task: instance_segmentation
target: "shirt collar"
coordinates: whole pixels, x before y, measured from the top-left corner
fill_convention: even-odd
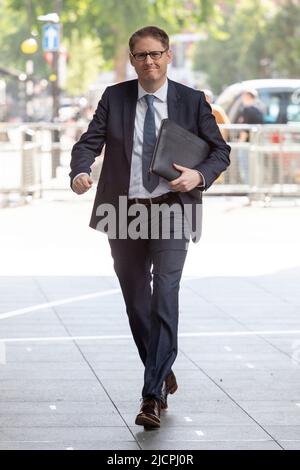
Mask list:
[[[162,102],[166,102],[167,101],[168,83],[168,79],[166,79],[165,83],[154,93],[150,93],[146,92],[140,84],[138,81],[138,100],[139,100],[144,96],[147,94],[152,94],[158,99]]]

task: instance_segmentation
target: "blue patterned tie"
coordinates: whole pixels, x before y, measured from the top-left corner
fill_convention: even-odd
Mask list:
[[[143,140],[142,163],[143,183],[144,187],[151,193],[152,193],[159,183],[159,176],[151,173],[149,173],[149,169],[156,141],[155,119],[154,114],[154,95],[147,94],[145,97],[148,107],[146,114],[144,123]]]

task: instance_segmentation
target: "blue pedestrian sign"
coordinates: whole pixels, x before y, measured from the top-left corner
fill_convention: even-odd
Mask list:
[[[51,23],[43,26],[43,50],[46,51],[52,51],[50,52],[58,51],[59,47],[59,29],[60,25],[58,24],[51,24]]]

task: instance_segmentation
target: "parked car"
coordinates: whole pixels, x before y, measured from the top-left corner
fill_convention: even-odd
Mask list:
[[[224,109],[232,123],[236,123],[242,105],[241,101],[242,91],[249,89],[255,89],[258,94],[257,104],[261,107],[264,117],[264,122],[270,124],[300,123],[300,79],[259,79],[255,80],[250,80],[232,84],[223,91],[219,96],[216,103]]]

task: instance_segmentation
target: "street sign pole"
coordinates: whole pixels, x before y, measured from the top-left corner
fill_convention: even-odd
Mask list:
[[[59,104],[59,70],[58,63],[59,51],[61,39],[60,35],[61,29],[61,25],[58,23],[49,23],[43,26],[43,46],[44,52],[50,52],[53,54],[53,58],[51,68],[50,80],[52,84],[53,110],[52,108],[52,121],[55,121],[58,116]]]
[[[52,98],[53,102],[52,115],[52,121],[56,122],[59,115],[59,103],[60,99],[59,94],[58,59],[59,51],[53,51],[53,60],[52,64],[53,70],[53,75],[57,78],[52,81]],[[55,178],[57,169],[60,165],[60,147],[59,149],[60,141],[60,133],[58,129],[53,129],[52,134],[52,177]]]
[[[52,120],[54,123],[57,119],[59,114],[59,80],[58,74],[59,74],[58,64],[59,50],[58,52],[57,50],[53,52],[52,71],[53,80],[52,81],[52,93],[53,103],[52,116]]]
[[[61,10],[61,6],[62,0],[55,0],[55,9],[56,21],[46,24],[43,28],[44,33],[43,40],[43,47],[45,52],[52,52],[53,56],[51,67],[51,73],[50,77],[52,92],[52,122],[56,122],[59,115],[60,98],[59,79],[59,69],[58,65],[59,59],[59,51],[61,40],[61,25],[59,21]],[[55,178],[57,167],[60,166],[60,134],[59,129],[52,129],[52,177]]]

